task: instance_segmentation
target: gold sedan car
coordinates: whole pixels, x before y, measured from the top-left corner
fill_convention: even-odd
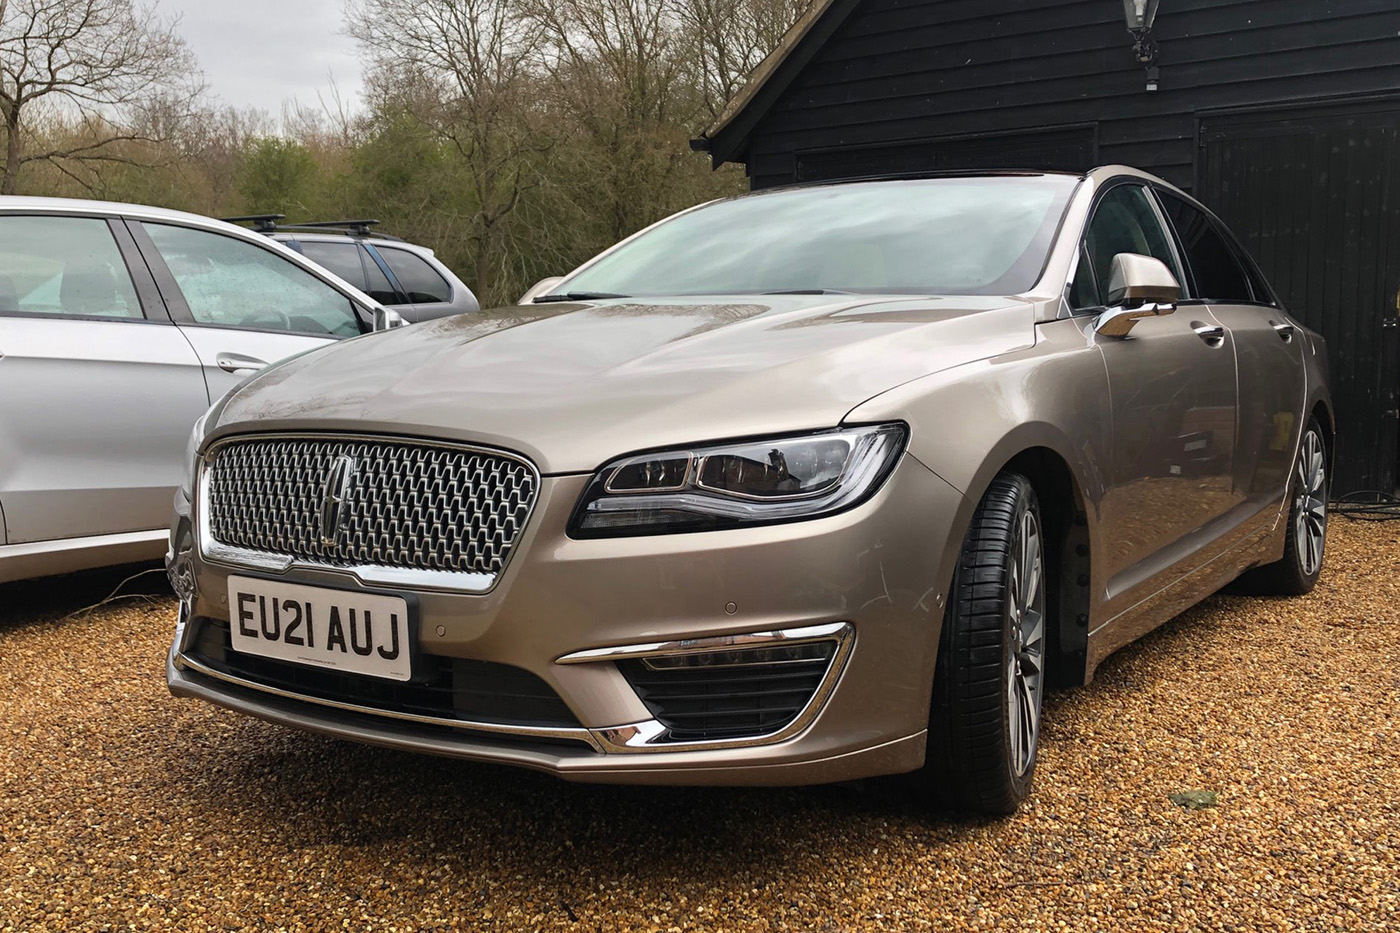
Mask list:
[[[638,233],[517,306],[343,342],[262,372],[213,408],[190,438],[188,481],[178,496],[168,567],[182,602],[166,673],[172,691],[285,725],[386,746],[535,768],[580,781],[697,784],[798,784],[919,770],[930,798],[965,809],[1009,813],[1029,794],[1046,688],[1087,682],[1105,656],[1236,578],[1262,593],[1305,593],[1321,570],[1333,425],[1321,339],[1289,315],[1236,241],[1208,210],[1161,180],[1119,166],[1076,175],[991,172],[784,188],[699,206]]]

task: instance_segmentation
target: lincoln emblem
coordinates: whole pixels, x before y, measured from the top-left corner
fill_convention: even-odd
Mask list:
[[[342,455],[336,458],[327,474],[323,494],[323,502],[321,510],[321,538],[323,546],[334,547],[346,517],[346,508],[355,476],[356,462],[351,456]]]

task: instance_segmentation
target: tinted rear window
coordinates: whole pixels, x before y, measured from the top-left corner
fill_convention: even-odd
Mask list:
[[[451,301],[451,288],[444,278],[426,261],[417,255],[406,250],[376,245],[377,250],[386,262],[411,302],[419,304]]]
[[[1161,192],[1162,203],[1176,230],[1194,279],[1196,298],[1217,301],[1252,301],[1252,295],[1247,276],[1236,257],[1233,250],[1208,216],[1187,202],[1167,192]]]
[[[300,241],[301,250],[306,257],[362,291],[365,290],[366,282],[359,255],[359,247],[353,243]]]

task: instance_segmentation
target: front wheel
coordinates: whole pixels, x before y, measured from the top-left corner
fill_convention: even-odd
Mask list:
[[[1038,748],[1047,653],[1046,560],[1038,499],[1028,479],[1018,473],[999,474],[977,508],[964,541],[941,636],[930,721],[928,753],[924,776],[934,797],[958,809],[1002,815],[1014,812],[1029,794]]]
[[[1241,576],[1232,590],[1253,595],[1302,595],[1311,591],[1319,578],[1325,550],[1329,485],[1326,451],[1321,429],[1316,419],[1310,419],[1299,445],[1299,453],[1291,476],[1288,519],[1284,555],[1279,561],[1254,569]]]

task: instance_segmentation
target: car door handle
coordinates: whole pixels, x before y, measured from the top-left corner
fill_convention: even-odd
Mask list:
[[[219,353],[216,358],[216,363],[219,369],[229,373],[246,372],[253,372],[261,370],[268,365],[266,361],[253,357],[235,353]]]
[[[1291,323],[1270,321],[1270,324],[1282,340],[1286,342],[1291,341],[1296,332],[1296,328]]]
[[[1206,324],[1201,322],[1193,322],[1191,326],[1196,335],[1210,346],[1217,347],[1223,344],[1226,331],[1223,326]]]

